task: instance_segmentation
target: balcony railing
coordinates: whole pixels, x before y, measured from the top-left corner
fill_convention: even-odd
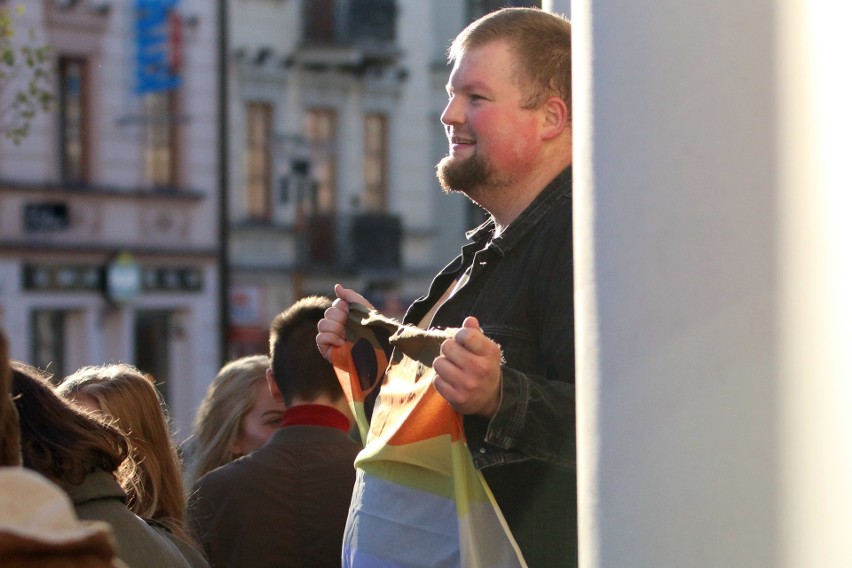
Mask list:
[[[303,13],[303,43],[307,45],[331,45],[350,46],[376,44],[391,44],[395,42],[395,29],[397,9],[395,0],[313,0],[306,4]]]
[[[370,69],[389,67],[397,61],[400,51],[396,43],[396,26],[397,8],[395,0],[314,0],[304,5],[301,43],[293,59],[306,68],[321,69],[330,66],[360,72]]]
[[[329,269],[355,272],[374,271],[394,271],[399,269],[401,265],[402,224],[399,216],[382,213],[366,213],[353,215],[318,214],[309,217],[298,232],[299,266],[306,271]]]

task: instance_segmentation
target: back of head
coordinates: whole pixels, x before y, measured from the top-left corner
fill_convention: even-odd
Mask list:
[[[211,470],[228,463],[234,459],[231,449],[240,434],[240,428],[243,418],[251,409],[254,403],[256,385],[260,382],[265,382],[266,371],[269,367],[269,358],[265,355],[254,355],[240,358],[230,362],[223,366],[209,387],[196,415],[194,423],[191,464],[187,482],[190,486],[198,479]]]
[[[20,446],[20,437],[18,416],[10,395],[11,379],[11,370],[9,363],[8,343],[4,334],[0,331],[0,466],[8,466],[19,465],[21,461]]]
[[[139,516],[154,519],[171,525],[182,524],[184,516],[184,502],[179,460],[170,432],[164,403],[151,377],[129,364],[109,364],[97,366],[84,367],[66,378],[56,389],[57,393],[69,400],[92,399],[105,418],[112,421],[131,440],[130,458],[123,463],[118,473],[118,479],[128,495],[128,507]]]
[[[329,362],[322,356],[316,346],[316,326],[332,302],[330,298],[321,296],[310,296],[300,300],[274,318],[270,328],[270,366],[276,382],[286,405],[290,406],[295,397],[309,402],[325,395],[332,400],[339,400],[344,396],[333,368]]]
[[[457,60],[467,51],[497,41],[509,42],[516,57],[515,82],[526,91],[527,99],[524,106],[528,108],[538,108],[549,96],[558,96],[566,102],[568,109],[571,109],[571,24],[564,18],[536,8],[503,8],[486,15],[467,26],[453,41],[448,51],[450,62]]]
[[[12,365],[12,391],[20,419],[22,456],[24,466],[34,470],[66,488],[82,483],[89,472],[98,469],[111,473],[115,472],[128,455],[129,447],[126,437],[115,427],[75,408],[56,394],[46,375],[33,367],[13,360]]]
[[[159,445],[172,446],[167,416],[161,395],[154,385],[153,379],[135,367],[127,364],[109,364],[107,365],[85,367],[68,376],[56,388],[57,393],[67,399],[73,400],[82,397],[87,397],[96,401],[99,410],[115,421],[118,426],[135,441],[150,441]]]

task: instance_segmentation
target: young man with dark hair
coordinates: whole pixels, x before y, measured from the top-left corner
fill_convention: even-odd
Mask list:
[[[274,318],[270,330],[270,368],[267,372],[267,380],[273,396],[284,401],[287,407],[282,419],[282,428],[259,450],[203,475],[190,495],[190,518],[193,531],[207,553],[212,567],[255,568],[285,566],[340,567],[342,536],[355,477],[353,462],[361,446],[348,435],[353,418],[332,366],[317,352],[314,341],[317,323],[331,303],[329,298],[315,296],[302,299]]]

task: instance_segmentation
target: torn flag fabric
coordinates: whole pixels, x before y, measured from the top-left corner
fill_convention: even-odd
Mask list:
[[[426,330],[404,325],[359,305],[351,304],[345,344],[332,351],[332,362],[354,413],[365,446],[356,459],[357,476],[343,543],[343,566],[359,567],[421,566],[426,567],[523,567],[527,566],[482,474],[475,468],[465,440],[462,418],[431,385],[435,373],[431,363],[438,354],[442,342],[457,330]]]

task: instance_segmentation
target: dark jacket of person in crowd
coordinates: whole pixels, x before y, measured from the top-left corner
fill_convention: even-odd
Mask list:
[[[309,297],[299,301],[274,319],[270,335],[271,368],[266,376],[273,396],[287,405],[281,427],[261,449],[204,475],[192,491],[189,502],[190,525],[207,553],[212,566],[224,568],[305,567],[340,567],[342,538],[355,477],[354,460],[361,447],[349,435],[353,417],[332,367],[315,347],[316,326],[330,302],[329,298]]]

